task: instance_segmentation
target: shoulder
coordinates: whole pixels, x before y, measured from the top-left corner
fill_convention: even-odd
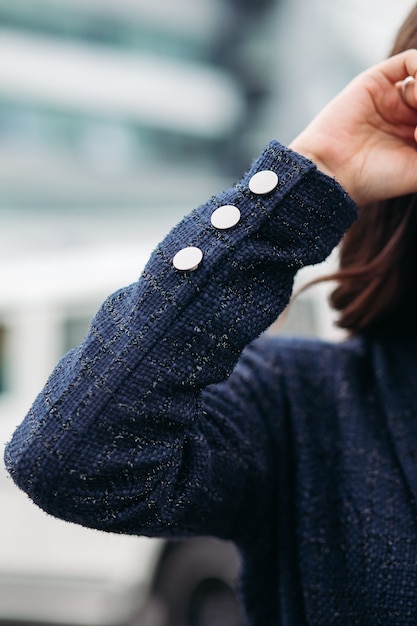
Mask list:
[[[243,354],[243,360],[256,361],[259,365],[263,363],[270,366],[281,367],[286,371],[290,368],[300,369],[305,372],[321,370],[331,367],[348,367],[352,365],[357,365],[367,357],[367,348],[361,338],[354,338],[339,342],[333,342],[315,338],[279,336],[265,333],[246,348]]]
[[[237,367],[241,374],[252,381],[256,380],[264,389],[272,387],[281,395],[285,395],[290,402],[300,403],[312,395],[326,399],[330,402],[340,395],[340,388],[349,388],[352,395],[360,395],[365,392],[365,387],[372,385],[373,373],[372,357],[366,343],[360,338],[354,338],[339,343],[302,337],[291,338],[265,334],[248,346],[243,353]]]

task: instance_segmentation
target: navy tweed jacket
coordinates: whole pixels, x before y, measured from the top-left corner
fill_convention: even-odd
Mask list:
[[[310,161],[272,142],[239,183],[190,213],[157,247],[139,280],[109,297],[98,312],[83,343],[62,359],[7,447],[4,460],[13,479],[41,508],[63,519],[112,532],[172,537],[210,534],[235,541],[242,555],[241,591],[250,624],[254,626],[407,625],[417,624],[417,373],[413,342],[355,338],[336,345],[314,340],[284,340],[264,333],[288,303],[296,270],[324,260],[356,217],[356,207],[336,181],[319,172]],[[226,229],[211,224],[213,210],[225,205],[239,208],[240,221]],[[179,250],[191,246],[198,248],[193,270],[174,267],[172,260]],[[253,187],[253,175],[264,170],[276,172],[278,179],[266,188]]]

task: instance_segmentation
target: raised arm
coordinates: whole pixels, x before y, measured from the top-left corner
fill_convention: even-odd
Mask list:
[[[246,409],[241,394],[250,394],[251,381],[236,364],[244,348],[270,325],[289,302],[294,275],[300,267],[324,260],[356,216],[355,205],[340,185],[303,156],[272,142],[238,184],[202,205],[181,222],[156,249],[139,281],[111,296],[100,309],[83,344],[61,361],[6,449],[5,460],[13,479],[33,500],[50,513],[78,523],[112,531],[161,535],[205,532],[229,537],[241,507],[249,500],[261,511],[263,488],[270,476],[272,460],[268,452],[268,434],[262,407],[255,411]],[[417,175],[398,176],[399,166],[417,174],[417,158],[414,145],[415,112],[403,101],[395,84],[417,66],[417,53],[413,51],[374,68],[354,81],[292,145],[315,161],[322,169],[341,180],[354,198],[364,202],[383,192],[389,195],[417,191]]]
[[[271,324],[289,301],[294,274],[302,266],[324,260],[356,215],[355,207],[340,186],[315,168],[314,164],[272,142],[245,177],[235,186],[198,208],[172,231],[153,254],[140,280],[110,297],[97,314],[85,342],[61,361],[6,450],[6,463],[14,480],[31,498],[50,513],[85,525],[117,531],[153,534],[209,532],[226,536],[251,484],[266,482],[269,463],[255,453],[256,446],[267,446],[262,417],[242,414],[236,407],[238,392],[231,390],[222,406],[206,408],[202,398],[202,390],[229,377],[243,348]],[[217,225],[216,217],[229,214],[230,205],[239,210],[239,221],[225,230]],[[200,251],[189,266],[178,261],[178,252],[190,247]]]

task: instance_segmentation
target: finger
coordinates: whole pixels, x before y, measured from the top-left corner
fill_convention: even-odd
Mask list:
[[[417,49],[410,49],[395,56],[393,56],[384,61],[377,66],[377,69],[383,73],[390,82],[395,83],[402,81],[409,76],[415,77],[417,74]]]

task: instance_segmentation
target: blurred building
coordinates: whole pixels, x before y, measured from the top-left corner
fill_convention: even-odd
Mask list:
[[[66,210],[99,208],[103,210],[118,208],[153,209],[156,202],[164,207],[193,199],[195,190],[217,189],[217,183],[231,178],[245,166],[252,153],[247,129],[254,127],[272,78],[259,57],[263,30],[276,3],[272,0],[235,2],[231,0],[179,0],[172,4],[164,0],[82,0],[21,0],[14,2],[0,0],[0,209],[16,208]]]

